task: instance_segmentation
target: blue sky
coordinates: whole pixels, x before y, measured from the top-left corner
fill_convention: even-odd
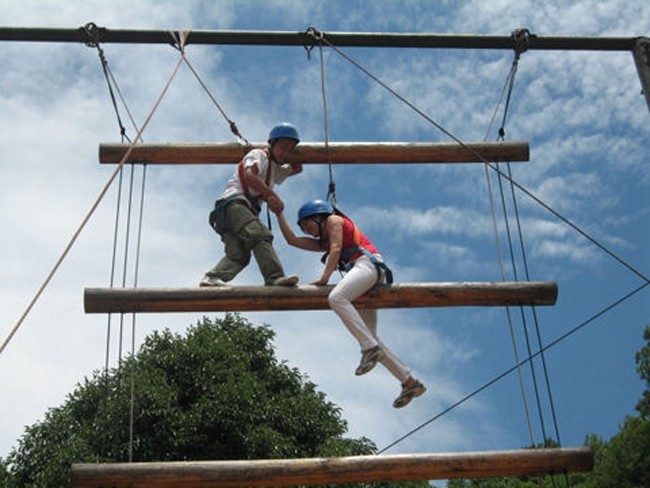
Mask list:
[[[115,168],[98,164],[98,145],[103,142],[120,142],[119,133],[96,51],[80,44],[0,43],[0,228],[0,337],[4,342]],[[521,56],[506,128],[506,139],[529,141],[532,160],[511,165],[516,181],[646,276],[650,273],[648,112],[631,53],[528,51]],[[513,342],[504,310],[495,308],[386,309],[379,314],[380,334],[429,388],[427,394],[399,412],[390,406],[400,387],[383,369],[356,379],[357,346],[332,312],[245,313],[252,322],[273,326],[278,357],[307,375],[342,411],[352,437],[368,436],[381,450],[515,365]],[[330,31],[508,35],[521,26],[540,36],[647,36],[650,30],[640,0],[512,2],[346,1],[184,2],[74,2],[0,1],[2,26],[75,28],[90,22],[113,29],[208,29],[304,31],[311,26]],[[483,165],[334,166],[338,202],[383,252],[399,282],[499,281],[501,274]],[[47,409],[60,405],[77,384],[105,364],[107,318],[83,313],[83,288],[109,285],[117,186],[110,190],[51,283],[0,358],[0,426],[0,456],[6,455],[26,426],[42,419]],[[589,432],[611,438],[626,415],[633,414],[643,386],[635,370],[634,353],[642,347],[642,330],[650,321],[647,288],[547,351],[545,359],[562,445],[580,445]],[[323,114],[318,57],[308,60],[303,47],[189,46],[186,55],[224,109],[250,141],[264,140],[272,124],[287,120],[298,126],[304,141],[323,141]],[[512,61],[512,51],[348,49],[343,50],[462,141],[483,141]],[[221,256],[221,244],[206,224],[207,214],[233,168],[177,166],[148,168],[139,280],[141,286],[193,286]],[[527,196],[516,193],[531,280],[559,282],[558,304],[537,309],[541,342],[546,346],[644,282]],[[523,402],[528,403],[535,442],[543,440],[529,366],[522,368],[525,401],[517,373],[508,376],[389,449],[388,453],[516,449],[532,442]],[[330,141],[449,141],[448,137],[330,49],[325,52]],[[225,121],[186,67],[182,67],[144,134],[145,142],[233,142]],[[103,45],[116,80],[139,124],[147,116],[179,56],[170,46]],[[328,180],[327,166],[307,166],[303,174],[278,188],[291,217],[307,199],[326,196]],[[278,235],[276,248],[287,269],[308,283],[321,275],[318,255],[288,248]],[[181,333],[204,314],[139,315],[135,343],[163,326]],[[535,361],[545,430],[555,438],[541,363]],[[528,356],[519,310],[510,310],[519,357]],[[253,264],[236,279],[238,284],[260,284],[260,274]],[[110,361],[116,363],[119,319],[113,318]],[[538,349],[536,326],[525,311],[533,351]],[[124,351],[131,349],[131,317],[125,318]],[[487,138],[494,141],[502,112]]]

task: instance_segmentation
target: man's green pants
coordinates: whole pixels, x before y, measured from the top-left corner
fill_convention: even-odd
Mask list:
[[[272,245],[273,234],[258,218],[245,201],[235,200],[228,203],[222,211],[217,212],[217,229],[224,244],[225,256],[205,275],[229,282],[248,265],[253,254],[263,276],[266,285],[270,285],[277,279],[284,276],[284,271],[277,255]]]

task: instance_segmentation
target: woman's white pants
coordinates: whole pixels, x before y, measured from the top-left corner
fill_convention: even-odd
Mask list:
[[[351,302],[376,285],[378,276],[377,269],[368,256],[363,255],[355,261],[354,265],[334,288],[329,295],[328,299],[330,307],[339,317],[353,336],[358,340],[362,351],[379,345],[385,354],[380,363],[396,378],[403,384],[410,375],[410,369],[380,341],[377,335],[377,309],[367,309],[357,310]]]

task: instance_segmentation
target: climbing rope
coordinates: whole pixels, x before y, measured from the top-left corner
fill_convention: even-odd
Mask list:
[[[100,30],[95,23],[89,22],[82,28],[87,37],[86,46],[97,49],[103,71],[107,84],[110,96],[116,116],[122,141],[127,140],[131,142],[126,133],[126,130],[122,121],[113,89],[115,87],[126,109],[132,123],[135,128],[136,126],[126,104],[112,73],[104,52],[100,44]]]
[[[491,119],[486,136],[486,140],[490,132],[494,119],[505,95],[506,99],[499,135],[500,141],[505,139],[505,128],[516,74],[520,56],[528,48],[528,30],[520,29],[512,33],[514,51],[514,58],[510,70],[500,94],[499,101]],[[500,267],[502,281],[506,281],[506,275],[498,229],[496,210],[490,176],[486,165],[485,174],[492,217],[494,234],[496,242],[498,259]],[[507,207],[505,200],[502,179],[498,178],[500,193],[508,246],[510,253],[511,265],[515,281],[518,281],[517,265],[515,261]],[[527,395],[521,367],[518,367],[518,375],[523,404],[528,428],[532,446],[536,445]],[[544,419],[540,401],[534,362],[530,361],[530,365],[532,373],[533,385],[543,438],[547,439]],[[520,364],[517,344],[510,307],[506,307],[506,316],[516,363]],[[531,352],[528,330],[523,307],[519,307],[529,356]],[[523,250],[523,240],[520,220],[517,212],[517,226],[519,230],[520,240]],[[513,192],[512,196],[516,209],[516,197]],[[508,171],[510,166],[508,162]]]
[[[207,85],[187,58],[184,47],[191,32],[192,31],[187,30],[177,32],[175,31],[170,31],[170,34],[173,40],[172,46],[180,52],[183,61],[188,67],[204,90],[212,102],[227,122],[232,133],[244,147],[249,147],[253,145],[242,135],[234,121],[229,118],[225,111],[213,95]]]
[[[308,35],[318,40],[320,68],[320,78],[324,120],[324,133],[325,147],[328,166],[329,178],[328,190],[326,198],[327,202],[331,200],[334,205],[336,205],[336,187],[333,176],[333,172],[329,144],[328,111],[325,77],[325,68],[323,50],[323,38],[322,33],[312,27],[307,30]],[[309,59],[311,52],[311,46],[305,46]]]

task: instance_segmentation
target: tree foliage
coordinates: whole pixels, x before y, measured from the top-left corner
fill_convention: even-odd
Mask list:
[[[346,439],[347,424],[341,417],[339,408],[332,403],[296,370],[277,360],[272,345],[274,334],[269,327],[255,327],[237,314],[229,314],[220,320],[203,319],[181,336],[166,330],[147,337],[137,354],[106,374],[98,372],[78,386],[62,406],[48,410],[43,421],[29,427],[0,469],[0,478],[6,486],[71,486],[71,463],[143,461],[251,459],[290,458],[371,454],[377,449],[368,438]],[[400,486],[428,486],[424,484],[404,484]],[[130,425],[131,411],[133,415],[132,437]]]
[[[644,331],[643,337],[646,342],[645,346],[636,354],[637,371],[645,383],[645,388],[641,398],[636,407],[636,408],[639,413],[641,418],[650,419],[650,325],[647,325]]]

